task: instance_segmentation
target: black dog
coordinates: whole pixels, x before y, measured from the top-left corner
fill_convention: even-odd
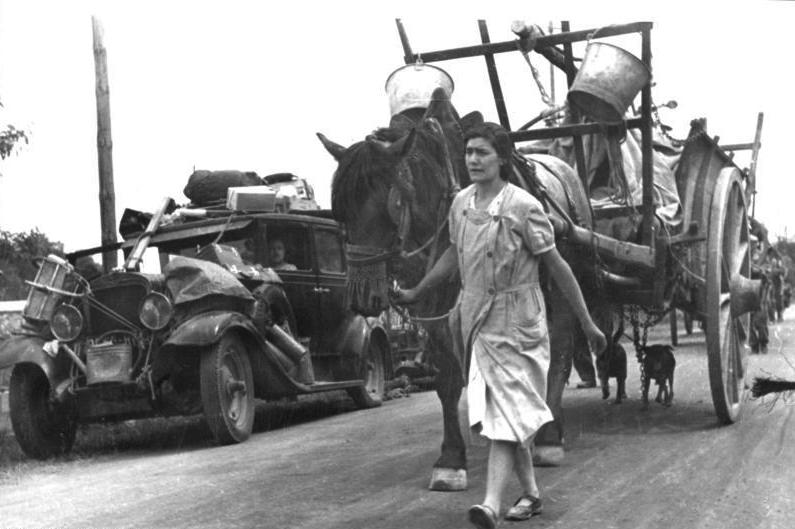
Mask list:
[[[643,347],[638,353],[643,376],[642,393],[642,408],[647,410],[649,388],[651,380],[655,380],[658,386],[658,392],[655,401],[666,406],[670,406],[674,395],[673,387],[674,373],[676,363],[673,353],[673,347],[669,345],[657,344]]]
[[[620,404],[622,400],[627,398],[625,387],[625,382],[627,374],[627,360],[626,353],[623,346],[614,341],[613,345],[607,347],[603,354],[597,357],[596,363],[597,371],[601,386],[603,399],[608,399],[610,395],[609,378],[615,378],[617,383],[615,404]]]

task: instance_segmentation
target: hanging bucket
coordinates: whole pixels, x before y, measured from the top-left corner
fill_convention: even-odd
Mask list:
[[[588,44],[582,64],[568,93],[568,100],[589,117],[597,121],[615,122],[623,120],[626,112],[637,94],[650,81],[651,73],[644,63],[632,54],[619,47],[604,43],[592,42]]]
[[[437,67],[422,63],[416,63],[403,66],[391,73],[385,84],[385,90],[389,98],[390,115],[393,116],[405,110],[412,108],[427,108],[432,100],[432,94],[435,89],[442,87],[450,98],[454,89],[454,81],[447,72]]]

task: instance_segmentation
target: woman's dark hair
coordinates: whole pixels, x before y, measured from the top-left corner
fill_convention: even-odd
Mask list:
[[[512,156],[514,148],[513,143],[506,129],[498,124],[490,122],[486,122],[474,126],[466,131],[464,137],[465,143],[474,138],[482,138],[492,145],[501,161],[500,170],[500,178],[507,182],[512,171]]]

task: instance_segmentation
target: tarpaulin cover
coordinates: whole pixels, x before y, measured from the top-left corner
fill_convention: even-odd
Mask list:
[[[166,284],[175,305],[195,301],[210,295],[218,295],[253,302],[253,296],[233,274],[220,265],[207,261],[180,256],[174,256],[164,269]]]
[[[655,127],[652,131],[653,177],[653,201],[657,217],[668,226],[678,225],[681,221],[682,208],[675,181],[675,174],[681,155],[682,148],[675,145]],[[594,209],[614,205],[625,205],[636,206],[642,204],[642,163],[641,132],[637,128],[628,131],[620,143],[620,155],[626,182],[616,182],[611,179],[608,187],[592,190],[590,198]],[[607,137],[603,134],[583,135],[588,181],[590,185],[598,168],[609,157]],[[562,159],[575,168],[576,164],[573,139],[569,137],[555,139],[551,146],[550,153]]]

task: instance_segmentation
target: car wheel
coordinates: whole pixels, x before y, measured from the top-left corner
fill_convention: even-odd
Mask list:
[[[222,445],[242,442],[249,438],[253,428],[255,411],[253,374],[245,343],[233,333],[227,333],[213,346],[203,351],[201,358],[200,377],[201,396],[205,419],[216,441]]]
[[[73,445],[77,429],[76,412],[73,402],[57,403],[50,398],[50,386],[48,378],[39,367],[31,364],[19,364],[14,367],[10,382],[10,417],[14,433],[23,452],[30,457],[37,459],[44,459],[69,453]]]
[[[358,408],[373,408],[381,405],[385,388],[385,348],[379,339],[371,339],[366,354],[358,360],[357,377],[364,381],[364,385],[348,389],[348,393]]]

